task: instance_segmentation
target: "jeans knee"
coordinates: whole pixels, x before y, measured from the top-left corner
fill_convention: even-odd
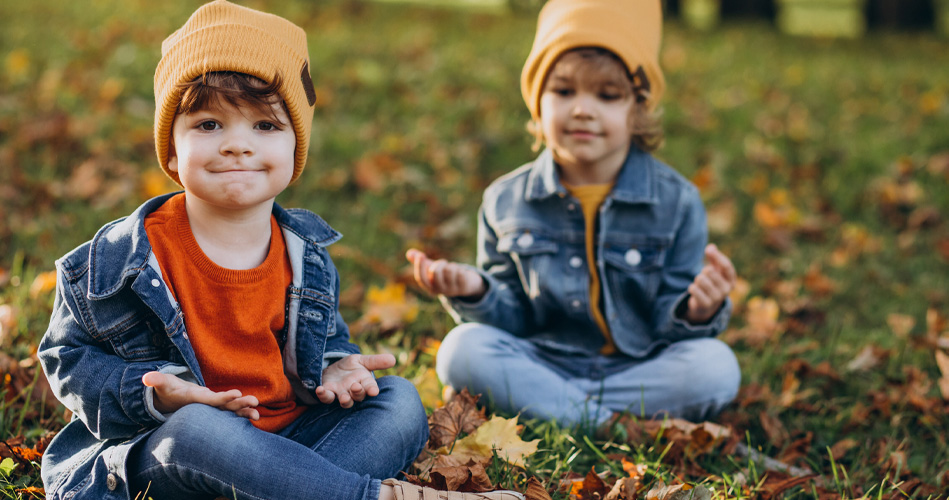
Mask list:
[[[488,325],[477,323],[463,323],[450,331],[442,342],[436,357],[436,371],[441,381],[445,384],[459,386],[463,386],[481,367],[485,366],[484,360],[493,358],[498,351],[497,346],[512,335],[504,331]]]
[[[402,434],[404,441],[409,442],[417,441],[421,450],[428,438],[429,430],[427,416],[416,388],[410,381],[398,376],[385,376],[376,380],[381,393],[375,397],[385,405],[388,420],[392,428]]]
[[[163,455],[165,462],[176,463],[184,457],[207,453],[235,441],[235,437],[242,431],[239,427],[251,426],[248,420],[238,416],[234,413],[202,404],[189,404],[172,413],[158,431],[164,438],[156,451]]]
[[[681,388],[694,398],[712,400],[719,406],[724,406],[736,397],[740,385],[741,377],[739,364],[735,355],[729,346],[720,340],[712,338],[705,338],[689,341],[689,374],[690,382]]]

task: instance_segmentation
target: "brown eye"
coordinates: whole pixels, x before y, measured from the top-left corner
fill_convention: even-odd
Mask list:
[[[212,131],[218,129],[218,123],[212,120],[208,120],[201,122],[198,126],[201,130],[208,131]]]

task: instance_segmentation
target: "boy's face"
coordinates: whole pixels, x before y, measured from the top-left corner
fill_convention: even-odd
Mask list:
[[[269,203],[289,185],[294,171],[295,135],[288,115],[281,104],[273,104],[273,114],[247,106],[237,107],[219,98],[217,105],[188,114],[177,114],[172,129],[172,151],[168,168],[178,174],[187,195],[215,207],[233,210],[253,208]]]
[[[561,169],[564,180],[572,184],[608,183],[612,181],[624,163],[630,145],[631,135],[630,119],[634,98],[628,87],[624,89],[623,82],[584,73],[576,70],[576,64],[565,64],[559,61],[552,69],[547,79],[540,101],[540,121],[544,138]]]

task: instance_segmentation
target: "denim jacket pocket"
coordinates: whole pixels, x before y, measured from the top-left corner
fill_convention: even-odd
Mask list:
[[[663,237],[643,237],[624,244],[607,244],[602,251],[606,265],[606,279],[618,308],[623,316],[640,318],[647,317],[652,312],[645,309],[635,312],[646,304],[653,304],[658,294],[658,290],[661,282],[663,265],[671,239]]]
[[[117,355],[126,361],[144,361],[161,359],[166,355],[170,344],[161,321],[143,306],[136,306],[132,300],[110,298],[95,304],[96,336],[100,341],[107,341]]]
[[[500,236],[496,247],[498,252],[509,257],[515,265],[523,288],[532,300],[536,299],[542,292],[550,292],[550,290],[541,290],[541,283],[550,283],[549,276],[562,276],[562,271],[556,268],[555,262],[559,246],[555,241],[541,234],[522,229],[509,232]]]

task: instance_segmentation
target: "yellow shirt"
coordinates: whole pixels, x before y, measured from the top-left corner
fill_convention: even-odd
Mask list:
[[[600,329],[605,339],[605,343],[600,352],[605,355],[616,353],[616,348],[601,308],[601,285],[596,262],[596,255],[595,242],[597,231],[597,217],[599,208],[612,189],[613,183],[576,186],[564,184],[569,193],[580,202],[585,224],[585,239],[586,253],[590,277],[590,312],[593,319]]]

